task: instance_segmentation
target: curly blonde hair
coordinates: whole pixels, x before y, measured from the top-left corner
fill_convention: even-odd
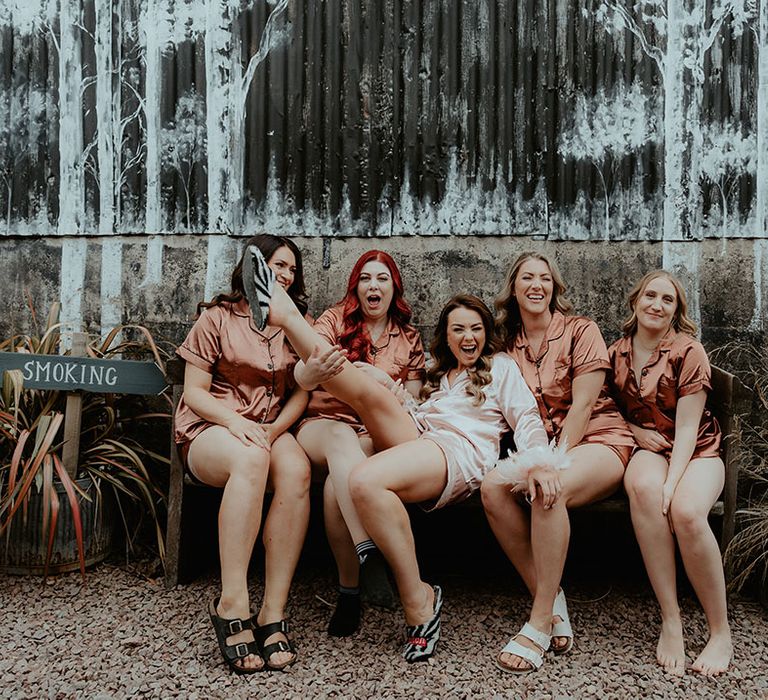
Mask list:
[[[645,274],[636,284],[628,296],[628,302],[630,314],[622,325],[622,333],[628,337],[634,335],[637,330],[638,321],[635,310],[637,302],[650,282],[658,278],[667,279],[675,288],[677,296],[677,306],[671,324],[676,331],[692,336],[696,335],[697,329],[696,324],[687,316],[687,300],[685,292],[679,280],[667,270],[658,269]]]
[[[494,330],[494,323],[491,311],[483,301],[474,295],[460,294],[451,298],[442,309],[430,348],[433,362],[427,372],[426,382],[421,391],[421,399],[427,399],[439,388],[442,377],[450,370],[458,366],[457,359],[450,350],[447,339],[448,316],[454,309],[463,308],[477,312],[481,318],[486,334],[485,342],[480,355],[474,366],[467,370],[470,381],[466,391],[472,398],[472,404],[479,407],[486,399],[483,388],[491,382],[492,357],[501,347]]]

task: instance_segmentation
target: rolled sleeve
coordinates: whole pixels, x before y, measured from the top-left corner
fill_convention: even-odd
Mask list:
[[[682,357],[678,373],[678,393],[680,397],[693,394],[703,390],[707,392],[711,390],[711,367],[703,346],[697,342],[693,342],[686,350]]]
[[[221,355],[221,317],[220,306],[205,310],[195,323],[183,343],[177,348],[176,353],[184,360],[208,373],[213,374],[214,368]]]
[[[599,370],[609,370],[611,366],[608,352],[605,342],[597,325],[594,321],[586,319],[579,329],[575,331],[572,346],[572,365],[573,377]]]

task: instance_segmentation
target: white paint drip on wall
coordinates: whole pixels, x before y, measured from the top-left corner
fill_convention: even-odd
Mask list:
[[[758,43],[757,141],[757,174],[756,179],[757,195],[755,233],[760,239],[755,241],[754,254],[754,274],[755,304],[750,326],[753,330],[763,330],[768,322],[768,296],[763,289],[768,281],[768,227],[768,0],[760,0],[756,36]]]
[[[141,286],[157,285],[161,282],[162,278],[163,252],[164,240],[162,235],[154,235],[148,237],[146,249],[145,274]]]
[[[81,331],[83,325],[82,308],[86,266],[87,240],[81,236],[66,237],[62,242],[61,257],[60,293],[61,312],[60,316],[61,324],[62,352],[71,348],[72,342],[72,333]]]
[[[159,233],[162,229],[160,164],[161,97],[161,47],[168,23],[160,20],[159,0],[147,0],[144,12],[140,21],[141,33],[145,39],[145,61],[146,147],[146,194],[145,229],[147,233]]]
[[[207,240],[208,244],[204,298],[207,302],[216,294],[229,291],[231,273],[236,263],[233,245],[228,237],[221,235],[208,235]]]
[[[700,276],[699,271],[699,261],[701,246],[697,241],[673,241],[667,239],[663,241],[662,267],[679,278],[686,292],[688,307],[688,316],[696,323],[697,327],[701,328],[701,317],[699,287]]]
[[[114,193],[115,189],[114,178],[116,156],[114,142],[115,121],[119,119],[120,102],[116,104],[118,111],[115,115],[113,97],[113,60],[112,56],[113,36],[113,21],[111,4],[96,2],[94,6],[96,27],[94,44],[96,71],[96,98],[99,210],[99,233],[108,235],[115,230],[115,204]]]
[[[83,140],[83,121],[81,91],[82,75],[80,30],[78,26],[80,19],[79,0],[61,0],[60,17],[59,62],[59,158],[60,162],[59,207],[58,231],[62,234],[74,234],[81,231],[84,223]]]
[[[101,312],[101,335],[106,335],[114,328],[123,323],[123,306],[122,283],[123,276],[122,265],[122,252],[123,244],[119,240],[110,237],[103,239],[101,249],[101,273],[100,290]],[[116,342],[120,342],[120,338],[116,338]]]

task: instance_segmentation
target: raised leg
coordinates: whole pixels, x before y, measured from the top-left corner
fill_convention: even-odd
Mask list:
[[[385,449],[418,437],[418,431],[411,417],[391,392],[351,363],[345,362],[342,371],[323,385],[325,389],[341,400],[349,404],[360,417],[368,430],[377,449]],[[269,320],[271,324],[282,327],[299,356],[305,362],[317,347],[321,353],[330,348],[330,344],[311,327],[297,309],[288,295],[279,285],[275,285],[270,306]]]

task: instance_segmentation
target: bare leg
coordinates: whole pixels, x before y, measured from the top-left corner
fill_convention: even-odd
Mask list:
[[[333,483],[333,491],[354,545],[369,539],[355,508],[349,490],[349,476],[353,468],[364,461],[367,457],[373,454],[373,446],[370,438],[360,436],[353,427],[340,421],[326,420],[313,420],[304,425],[298,435],[299,444],[303,447],[312,462],[327,465],[329,476]]]
[[[707,619],[710,635],[708,642],[692,666],[693,670],[706,676],[715,676],[727,670],[732,654],[732,644],[727,615],[726,592],[722,561],[717,542],[707,520],[708,514],[722,489],[724,480],[724,466],[719,458],[691,460],[677,487],[670,509],[676,536],[687,575],[699,599]]]
[[[536,594],[536,573],[531,545],[531,532],[530,509],[522,504],[520,496],[511,492],[509,484],[506,484],[494,469],[484,477],[481,488],[482,503],[489,523],[502,549],[522,578],[532,597]]]
[[[377,449],[385,449],[418,437],[418,431],[411,417],[391,392],[365,373],[350,363],[345,361],[342,371],[323,385],[325,389],[341,400],[349,404],[360,417],[368,430]],[[279,285],[275,285],[270,306],[269,323],[283,328],[292,345],[302,360],[306,361],[316,347],[323,351],[330,349],[330,344],[314,330],[300,313],[287,294]]]
[[[350,480],[350,487],[353,499],[364,525],[390,565],[396,580],[407,624],[418,625],[432,619],[434,600],[432,588],[421,580],[410,523],[404,502],[419,502],[438,498],[445,487],[447,476],[445,457],[439,447],[428,440],[414,440],[375,455],[353,470]]]
[[[339,584],[346,588],[357,588],[359,583],[359,561],[351,538],[339,506],[332,481],[327,478],[324,489],[324,517],[327,537],[337,565],[339,576]]]
[[[265,582],[263,602],[257,618],[259,626],[285,619],[285,609],[292,580],[307,530],[309,515],[310,466],[306,455],[290,433],[283,433],[273,442],[270,457],[269,483],[275,491],[264,527],[263,537],[265,549]],[[293,660],[296,655],[289,652],[275,652],[268,660],[270,664],[280,666]],[[285,638],[281,632],[266,638],[265,645]]]
[[[570,537],[569,508],[578,507],[604,498],[619,486],[624,472],[622,463],[614,451],[602,445],[581,445],[570,451],[572,466],[560,474],[562,489],[561,496],[549,510],[541,506],[541,499],[535,499],[531,507],[529,545],[523,541],[528,527],[525,514],[517,499],[493,472],[485,477],[482,489],[483,501],[492,527],[502,547],[525,581],[534,598],[529,621],[539,631],[548,631],[553,623],[561,621],[559,616],[552,617],[553,603],[559,589]],[[529,661],[512,654],[502,653],[498,661],[512,668],[530,668]],[[569,640],[565,637],[555,637],[553,641],[554,648],[565,648]],[[536,648],[528,638],[518,636],[517,641],[525,646]]]
[[[641,449],[633,457],[628,466],[624,482],[629,498],[633,526],[651,584],[661,609],[662,625],[656,652],[657,662],[668,672],[675,675],[683,675],[685,668],[685,656],[682,626],[676,588],[675,542],[667,519],[662,513],[662,487],[668,471],[668,464],[663,456]]]
[[[195,438],[189,450],[188,462],[196,477],[205,483],[224,489],[218,518],[222,590],[217,610],[220,617],[247,619],[251,616],[247,582],[247,569],[261,522],[263,500],[266,484],[270,453],[259,447],[246,447],[224,427],[212,426]],[[253,641],[253,633],[249,630],[227,638],[227,644]],[[256,655],[248,655],[242,661],[243,668],[258,669],[264,664]]]

